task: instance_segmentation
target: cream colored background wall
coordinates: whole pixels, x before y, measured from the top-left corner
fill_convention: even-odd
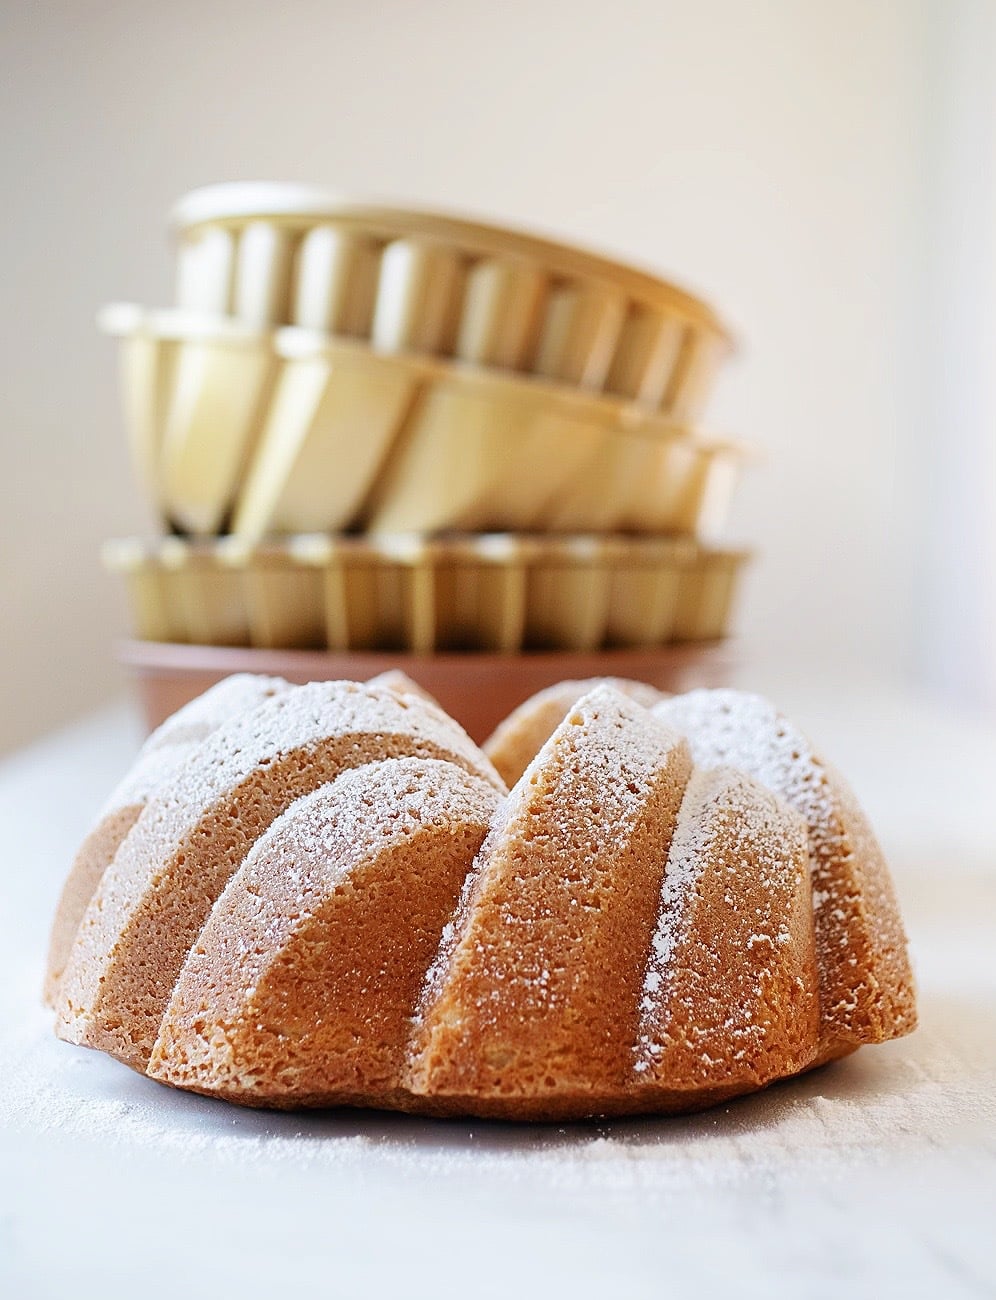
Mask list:
[[[5,273],[0,603],[4,616],[0,747],[10,746],[120,689],[109,646],[124,622],[115,587],[98,569],[99,541],[147,525],[125,458],[112,345],[94,333],[94,308],[116,296],[165,305],[173,288],[164,216],[173,199],[195,185],[223,179],[293,179],[463,209],[551,229],[655,265],[715,299],[747,345],[716,396],[711,424],[762,442],[768,462],[751,476],[738,506],[735,531],[761,549],[739,620],[746,654],[766,672],[905,674],[916,661],[918,617],[912,541],[923,482],[910,463],[920,392],[927,123],[935,7],[917,0],[767,0],[484,2],[174,0],[170,3],[33,2],[3,7],[6,78],[0,94],[5,201],[0,206]]]

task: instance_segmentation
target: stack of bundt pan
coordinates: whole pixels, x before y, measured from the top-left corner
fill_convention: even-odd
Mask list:
[[[101,327],[120,340],[124,406],[133,459],[163,526],[162,539],[109,545],[107,566],[126,575],[136,636],[128,655],[151,667],[150,643],[164,647],[163,673],[203,671],[202,647],[229,647],[217,671],[259,667],[258,653],[327,651],[329,676],[350,674],[349,654],[452,657],[451,674],[472,655],[549,656],[548,682],[581,672],[617,671],[674,686],[673,664],[699,662],[702,683],[722,675],[721,644],[746,554],[720,542],[733,489],[748,452],[742,444],[704,435],[696,426],[731,337],[707,305],[652,275],[560,243],[438,214],[346,201],[308,187],[235,183],[195,191],[177,206],[178,303],[165,311],[118,303],[101,312]],[[604,657],[577,667],[563,656]],[[293,659],[270,666],[295,675]],[[165,710],[149,697],[151,721]]]

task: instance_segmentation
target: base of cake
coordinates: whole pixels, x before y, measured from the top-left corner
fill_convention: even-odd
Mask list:
[[[251,672],[278,675],[296,683],[334,679],[366,680],[389,669],[400,669],[432,695],[480,744],[516,706],[535,692],[567,678],[581,679],[602,676],[632,678],[673,693],[728,684],[737,656],[730,641],[588,652],[535,652],[522,654],[448,653],[421,656],[387,651],[346,653],[299,650],[277,650],[126,640],[117,646],[117,657],[135,683],[149,730],[219,680],[232,673]]]

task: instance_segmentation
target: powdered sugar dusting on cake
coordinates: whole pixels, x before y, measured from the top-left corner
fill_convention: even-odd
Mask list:
[[[246,1000],[270,959],[328,898],[337,885],[347,879],[357,863],[374,858],[394,844],[431,830],[478,826],[483,835],[500,796],[490,784],[447,761],[399,757],[354,768],[291,804],[258,840],[215,903],[200,942],[186,961],[191,972],[215,959],[209,951],[212,925],[237,905],[240,928],[225,956],[232,984]]]
[[[324,737],[361,733],[367,736],[413,735],[421,741],[448,749],[500,789],[503,785],[489,763],[459,725],[433,704],[417,697],[346,681],[307,684],[281,693],[226,723],[203,742],[163,798],[164,805],[184,809],[188,815],[208,805],[259,768],[295,750],[317,743]]]
[[[319,873],[326,882],[339,878],[351,861],[382,849],[385,842],[409,838],[428,828],[442,828],[466,821],[488,823],[499,799],[494,787],[451,763],[438,759],[397,758],[366,765],[345,772],[332,782],[295,801],[256,842],[229,888],[238,888],[261,870],[292,882]],[[303,892],[297,896],[302,908],[307,900]]]
[[[911,981],[903,934],[888,872],[873,833],[845,782],[815,754],[808,739],[765,698],[736,690],[696,690],[659,703],[653,712],[687,736],[695,762],[705,767],[728,765],[752,775],[801,814],[807,825],[825,1015],[838,1032],[848,1034],[856,1013],[885,1024],[912,1013]],[[860,980],[844,969],[870,968],[870,979]]]
[[[669,782],[676,808],[688,769],[687,748],[679,736],[613,687],[602,684],[579,699],[531,763],[496,814],[424,986],[418,1019],[428,1033],[440,1014],[450,1023],[450,1012],[439,1010],[450,993],[462,1000],[467,978],[493,990],[488,998],[459,1003],[483,1036],[500,1040],[509,1021],[524,1023],[535,1017],[580,1015],[578,999],[589,977],[581,967],[592,961],[615,924],[611,915],[629,915],[652,879],[653,901],[648,901],[648,924],[652,921],[659,877],[642,859],[652,833],[645,822],[649,799],[659,799],[658,785]],[[634,959],[639,980],[643,949]],[[617,1025],[623,1012],[617,1007],[612,1011]],[[523,1050],[543,1052],[536,1044]]]
[[[677,1055],[683,1062],[678,1076],[687,1078],[689,1069],[699,1084],[720,1083],[733,1073],[752,1074],[769,1050],[781,1060],[794,1053],[800,1066],[813,1056],[817,1039],[817,1001],[801,992],[794,1022],[787,1028],[768,1014],[772,981],[785,978],[786,968],[807,955],[799,950],[800,930],[812,960],[812,924],[797,905],[806,887],[805,831],[801,818],[751,778],[731,768],[695,769],[688,785],[665,870],[658,922],[651,945],[641,1003],[641,1025],[634,1066],[638,1080],[666,1086]]]
[[[143,748],[132,767],[107,799],[98,817],[98,822],[115,812],[130,806],[143,805],[172,780],[182,768],[196,748],[196,743],[186,743],[166,744],[148,751]]]
[[[366,685],[371,688],[386,688],[397,694],[405,695],[410,694],[435,704],[437,703],[433,696],[401,670],[397,669],[389,669],[369,679]]]
[[[174,713],[149,735],[143,747],[143,754],[166,745],[197,743],[231,718],[255,707],[266,699],[290,689],[290,683],[283,678],[258,674],[240,673],[224,678]]]
[[[761,696],[732,690],[700,690],[673,697],[655,707],[655,713],[687,736],[696,764],[707,768],[725,764],[750,774],[796,809],[806,821],[811,847],[814,906],[819,910],[843,906],[847,900],[840,897],[832,860],[851,851],[842,841],[842,828],[837,812],[837,792],[831,786],[826,765],[816,758],[806,737]]]
[[[496,729],[484,744],[484,749],[509,784],[515,782],[568,712],[581,698],[600,686],[609,686],[648,709],[665,697],[661,692],[644,683],[618,678],[593,678],[589,679],[568,679],[541,690],[519,705]]]
[[[598,816],[589,819],[592,828],[612,824],[617,840],[624,841],[641,806],[641,795],[648,777],[680,738],[653,719],[647,710],[627,697],[605,680],[575,702],[567,717],[548,739],[494,815],[491,829],[465,882],[453,921],[445,928],[437,957],[428,972],[418,1014],[419,1019],[439,994],[454,953],[467,931],[492,851],[513,833],[526,827],[539,776],[560,749],[576,754],[583,747],[584,774],[595,781],[590,804],[598,807]],[[546,809],[559,817],[558,831],[565,837],[583,823],[587,809],[573,804]],[[549,992],[549,980],[542,980],[543,965],[530,972],[523,962],[507,972],[508,978],[532,983],[541,998]],[[587,852],[597,854],[600,846],[592,843]],[[619,743],[621,730],[625,730],[625,743]]]
[[[798,809],[817,836],[825,836],[832,813],[832,796],[827,788],[823,765],[817,760],[807,739],[765,697],[734,690],[697,690],[665,700],[655,706],[654,713],[687,736],[697,765],[705,767],[724,765],[749,773]]]
[[[98,816],[98,822],[112,813],[127,807],[145,803],[181,770],[196,746],[229,720],[256,707],[264,701],[290,688],[290,684],[281,678],[245,673],[226,677],[173,714],[148,736],[133,766],[107,799]]]
[[[437,998],[441,992],[445,975],[460,940],[464,936],[473,914],[475,901],[480,890],[483,871],[489,847],[499,838],[509,821],[512,804],[509,796],[501,801],[491,818],[490,827],[480,851],[473,862],[464,881],[453,917],[443,928],[435,957],[426,974],[413,1019],[415,1026],[422,1024],[426,1010]]]
[[[251,845],[238,799],[245,783],[265,786],[267,768],[275,767],[273,794],[265,794],[258,816],[266,817],[267,800],[278,800],[271,821],[293,800],[278,801],[289,782],[297,797],[351,767],[400,754],[447,758],[504,792],[500,777],[462,729],[437,707],[416,697],[342,681],[289,688],[220,727],[190,753],[185,763],[145,807],[106,872],[84,916],[63,981],[59,1033],[81,1042],[106,1033],[116,1052],[141,1054],[158,1017],[158,999],[168,994],[192,936]],[[136,950],[154,942],[157,956],[154,991],[140,986]],[[109,999],[130,997],[135,1010],[125,1032],[118,1006]],[[119,994],[110,973],[133,993]],[[170,922],[159,919],[170,908]]]
[[[159,1028],[148,1068],[153,1077],[243,1100],[273,1097],[309,1104],[331,1104],[368,1095],[390,1096],[403,1066],[412,1010],[421,979],[499,795],[491,785],[450,762],[408,757],[378,761],[353,769],[294,803],[258,840],[216,903],[184,965]]]

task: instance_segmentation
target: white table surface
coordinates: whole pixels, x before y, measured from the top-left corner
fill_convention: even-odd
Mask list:
[[[12,1297],[160,1295],[489,1296],[996,1296],[996,961],[996,732],[892,688],[851,691],[780,683],[773,693],[849,776],[874,820],[893,864],[919,977],[922,1024],[916,1034],[735,1104],[693,1118],[559,1127],[447,1122],[345,1112],[300,1116],[252,1112],[161,1088],[103,1057],[56,1042],[38,996],[49,918],[74,845],[138,745],[137,722],[124,704],[52,737],[0,765],[0,816],[5,844],[0,901],[0,1295]]]

